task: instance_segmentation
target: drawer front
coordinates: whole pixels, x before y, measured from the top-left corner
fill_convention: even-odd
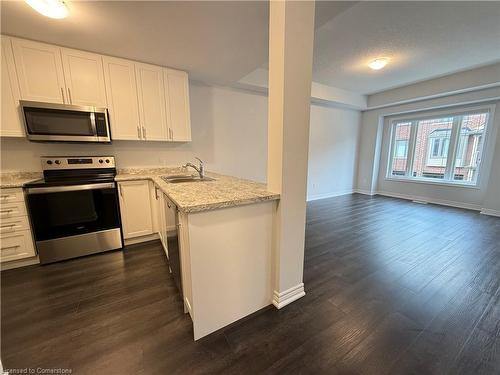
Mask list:
[[[28,214],[27,213],[24,201],[19,202],[9,203],[4,204],[0,204],[0,219],[10,218],[15,217],[21,216],[25,216]]]
[[[11,234],[2,234],[0,237],[0,262],[10,261],[35,256],[35,252],[30,230],[25,230],[23,231],[15,232]]]
[[[1,189],[0,192],[0,204],[10,203],[15,202],[24,202],[24,197],[23,190],[19,188],[20,189]]]
[[[27,216],[19,216],[15,217],[0,219],[0,235],[6,233],[11,233],[17,231],[30,230],[29,222]]]

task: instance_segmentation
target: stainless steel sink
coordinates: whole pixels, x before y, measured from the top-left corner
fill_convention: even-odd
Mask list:
[[[204,176],[206,177],[201,178],[198,176],[194,175],[190,176],[186,175],[173,175],[169,176],[163,176],[161,177],[165,182],[170,183],[177,183],[198,182],[213,181],[216,179],[209,177]]]

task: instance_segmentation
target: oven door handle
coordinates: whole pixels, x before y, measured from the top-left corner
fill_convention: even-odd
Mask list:
[[[52,193],[63,192],[76,191],[89,190],[104,189],[115,188],[115,182],[108,183],[103,183],[91,184],[79,185],[59,186],[49,187],[27,188],[27,194],[37,194]]]

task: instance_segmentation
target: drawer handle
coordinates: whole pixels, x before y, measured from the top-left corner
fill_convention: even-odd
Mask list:
[[[18,248],[21,246],[19,245],[14,245],[12,246],[2,247],[1,250],[5,250],[9,249]]]
[[[8,225],[4,225],[0,226],[0,228],[12,228],[16,226],[16,224],[10,224]]]
[[[5,210],[0,210],[0,213],[8,213],[13,212],[13,209],[9,209]]]

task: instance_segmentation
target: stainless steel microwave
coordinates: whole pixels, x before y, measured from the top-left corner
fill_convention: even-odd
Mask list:
[[[27,137],[31,141],[68,142],[96,142],[109,143],[111,140],[107,109],[88,106],[84,106],[26,101],[20,101]]]

